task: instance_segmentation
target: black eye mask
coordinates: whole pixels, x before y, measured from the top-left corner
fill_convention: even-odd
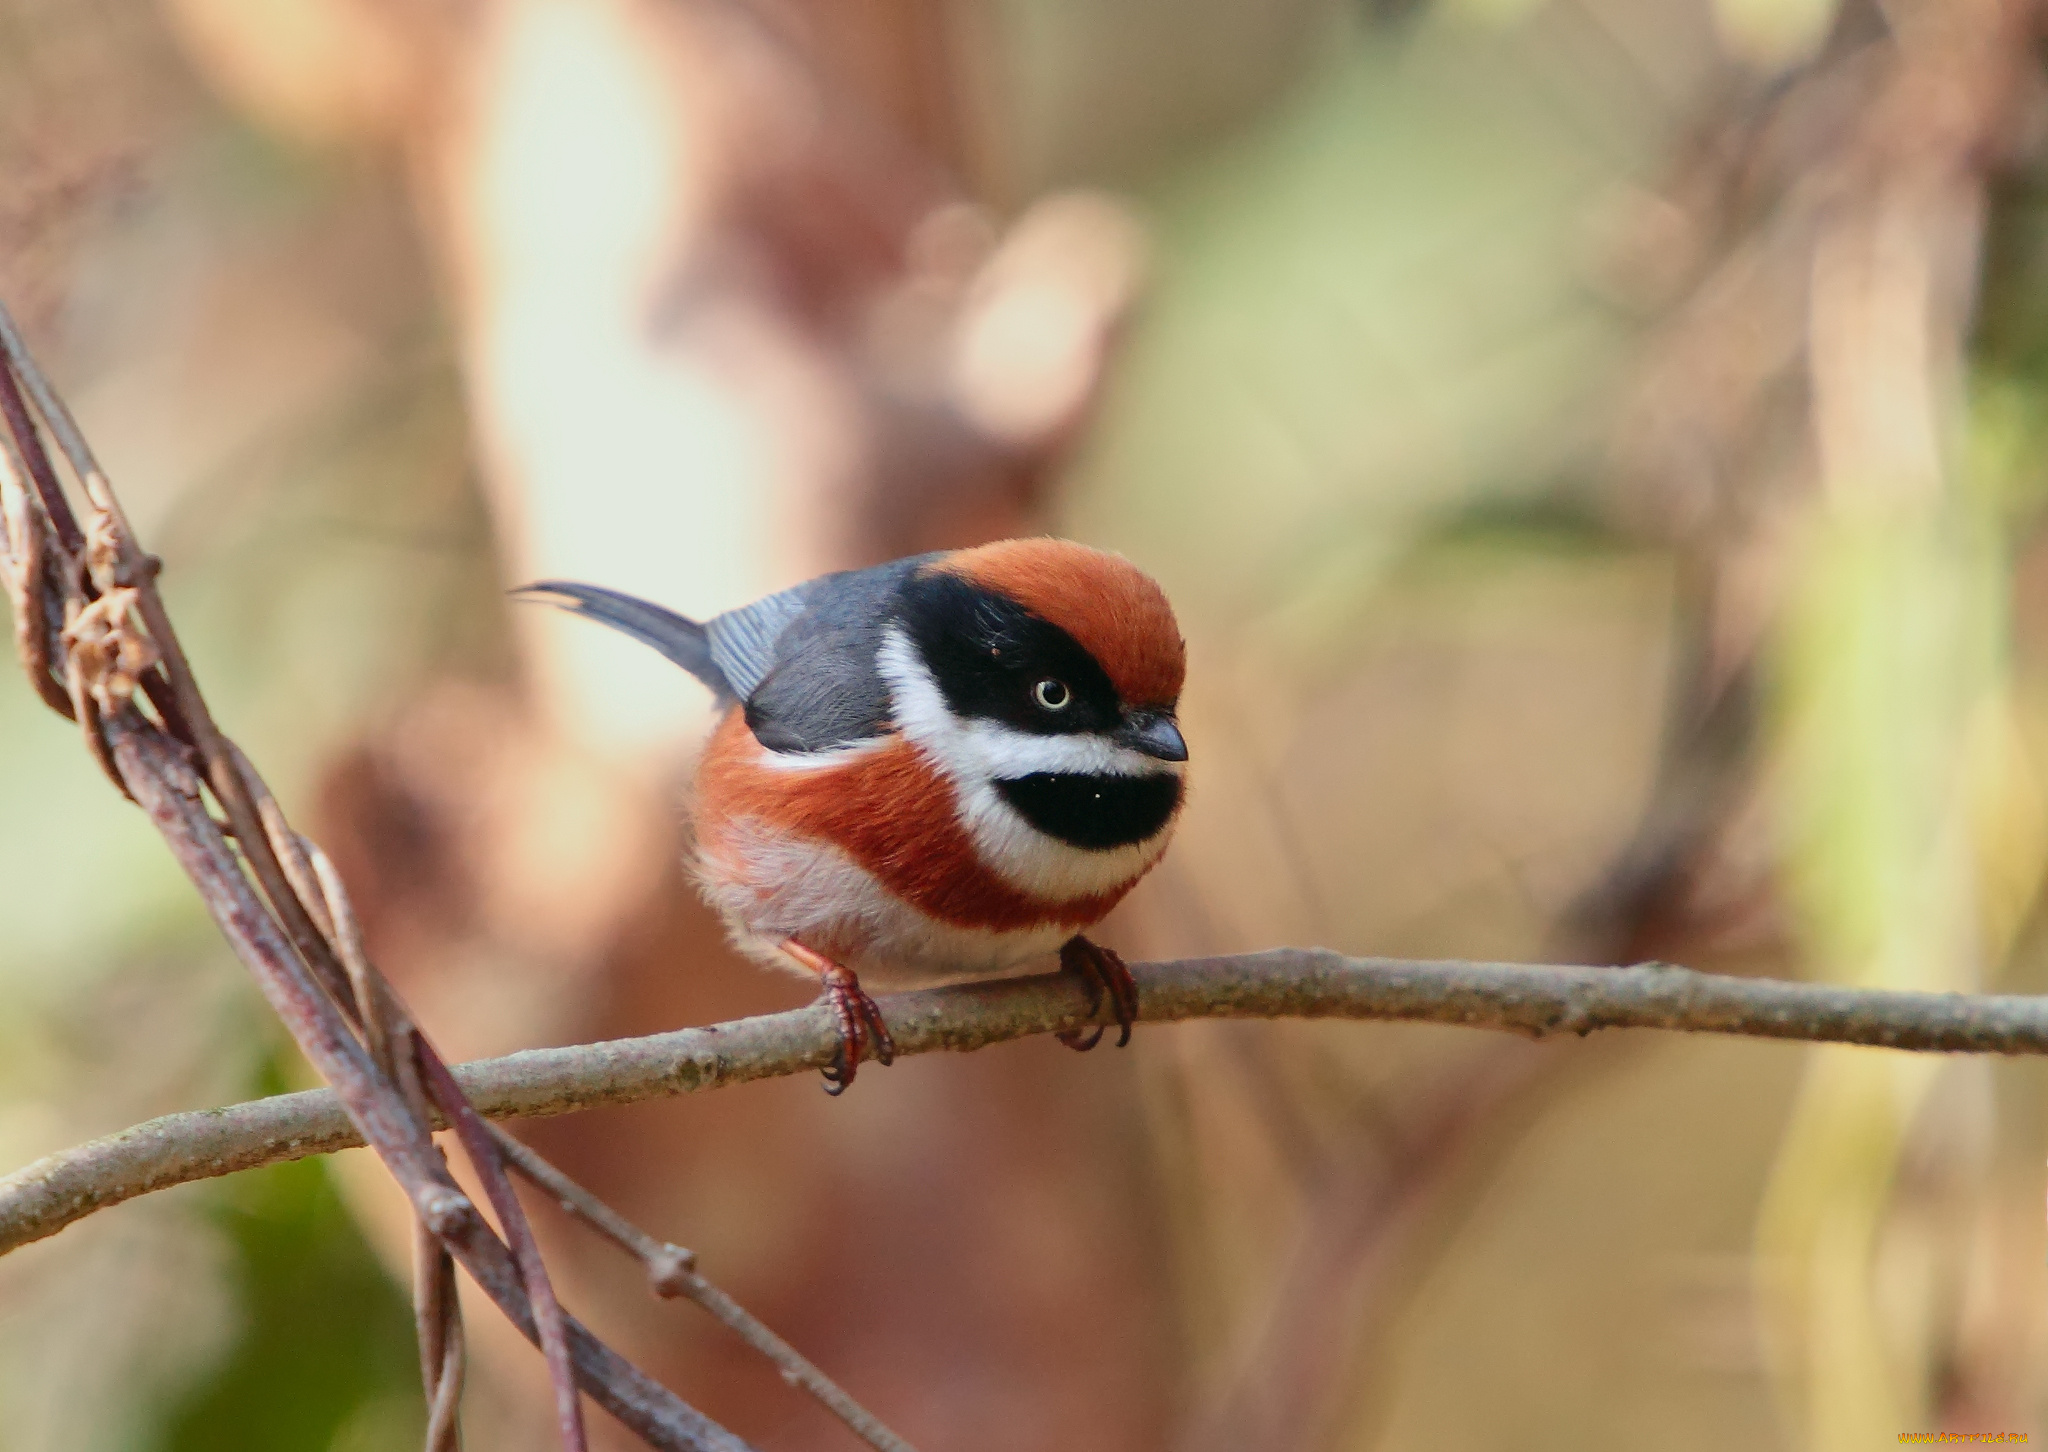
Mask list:
[[[1110,733],[1121,723],[1121,709],[1114,687],[1100,665],[1070,634],[1011,601],[944,571],[928,571],[906,581],[901,601],[901,620],[953,713],[961,718],[992,720],[1034,734]],[[1061,683],[1071,695],[1063,707],[1052,711],[1037,703],[1035,687],[1047,679]]]

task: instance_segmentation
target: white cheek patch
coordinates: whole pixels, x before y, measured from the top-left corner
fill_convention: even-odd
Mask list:
[[[1080,849],[1037,830],[1003,798],[994,783],[1042,772],[1138,776],[1181,773],[1180,764],[1164,763],[1095,734],[1044,737],[989,721],[963,721],[947,707],[942,692],[903,631],[891,626],[878,655],[879,670],[890,688],[895,719],[903,734],[927,754],[955,786],[963,819],[984,862],[1009,884],[1036,896],[1057,900],[1091,895],[1120,885],[1149,869],[1163,852],[1170,832],[1164,831],[1145,841],[1107,850]]]
[[[890,627],[877,657],[880,672],[890,688],[895,719],[903,732],[957,778],[1012,779],[1036,773],[1067,773],[1140,776],[1180,771],[1179,765],[1160,761],[1096,734],[1040,735],[987,720],[963,720],[950,710],[938,685],[901,628]]]

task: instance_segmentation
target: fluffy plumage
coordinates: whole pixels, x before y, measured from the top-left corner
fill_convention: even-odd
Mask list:
[[[634,635],[685,667],[730,703],[697,770],[695,811],[701,883],[742,946],[765,961],[812,971],[817,957],[874,980],[928,982],[1006,972],[1059,950],[1108,913],[1161,857],[1181,807],[1186,750],[1173,719],[1185,672],[1185,650],[1171,609],[1157,585],[1122,558],[1065,541],[1027,538],[823,577],[701,624],[599,587],[553,581],[527,590]]]

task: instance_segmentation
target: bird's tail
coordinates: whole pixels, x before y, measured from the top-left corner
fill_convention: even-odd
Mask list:
[[[652,603],[609,589],[580,583],[553,580],[537,582],[510,592],[514,598],[556,605],[575,614],[604,623],[648,645],[704,683],[722,698],[732,698],[735,692],[713,657],[705,625]]]

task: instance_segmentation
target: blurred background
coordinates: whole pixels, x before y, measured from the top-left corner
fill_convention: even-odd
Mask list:
[[[0,295],[26,323],[130,505],[218,711],[347,875],[378,960],[451,1056],[652,1031],[800,1004],[808,990],[734,960],[686,883],[687,776],[708,703],[652,652],[503,602],[504,587],[549,574],[605,581],[701,616],[828,568],[1047,529],[1126,552],[1168,587],[1189,638],[1194,795],[1177,846],[1102,936],[1138,958],[1313,942],[1355,952],[1688,965],[1900,988],[2048,988],[2048,200],[2040,4],[1995,0],[0,0]],[[869,1071],[841,1102],[806,1078],[526,1126],[531,1142],[705,1268],[927,1452],[1871,1447],[1906,1430],[2038,1431],[2048,1419],[2043,1066],[1640,1034],[1551,1046],[1426,1027],[1211,1022],[1141,1030],[1130,1050],[1074,1057],[1046,1040]],[[145,1198],[0,1261],[0,1447],[9,1452],[403,1449],[420,1434],[400,1208],[374,1163],[355,1153]],[[301,1066],[149,831],[12,671],[0,671],[0,1169],[154,1114],[301,1085]],[[558,1285],[600,1331],[767,1452],[853,1442],[691,1307],[653,1302],[630,1265],[544,1219]],[[548,1447],[538,1357],[474,1314],[470,1446]]]

